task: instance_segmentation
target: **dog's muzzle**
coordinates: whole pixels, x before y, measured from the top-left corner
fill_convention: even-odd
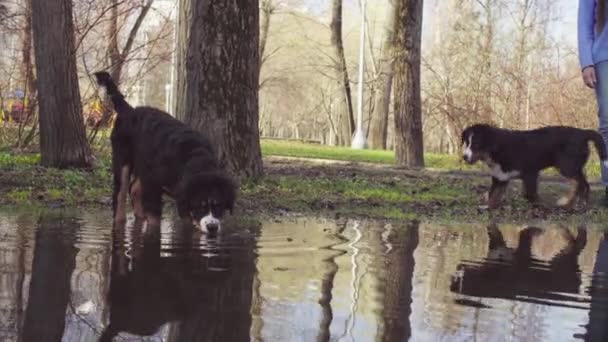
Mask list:
[[[214,234],[219,232],[221,228],[221,223],[219,219],[215,217],[211,214],[208,214],[201,219],[199,223],[200,227],[203,232],[208,233]]]

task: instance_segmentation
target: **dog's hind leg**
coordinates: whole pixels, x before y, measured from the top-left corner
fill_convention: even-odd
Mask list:
[[[123,224],[126,220],[126,206],[128,190],[129,186],[130,170],[129,165],[115,165],[114,175],[113,198],[112,203],[113,207],[114,221],[117,225]]]
[[[143,208],[142,197],[142,190],[141,181],[137,177],[132,183],[130,189],[130,193],[131,201],[134,212],[135,217],[138,219],[145,219],[145,213]]]
[[[577,190],[578,196],[583,206],[586,208],[588,205],[590,193],[590,187],[584,175],[585,174],[581,174],[578,181],[578,188]]]

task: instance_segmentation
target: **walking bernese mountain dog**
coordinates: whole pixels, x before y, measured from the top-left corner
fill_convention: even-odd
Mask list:
[[[220,220],[226,210],[232,212],[236,196],[236,186],[233,180],[220,166],[213,146],[202,134],[188,127],[165,112],[151,107],[133,107],[127,102],[115,83],[107,72],[96,72],[95,76],[99,85],[104,87],[117,113],[117,117],[111,134],[113,181],[113,195],[112,200],[114,219],[116,223],[124,222],[126,218],[126,198],[129,191],[135,215],[138,219],[144,219],[150,224],[160,224],[163,193],[175,199],[179,217],[191,222],[205,232],[217,232],[220,228]]]
[[[520,178],[524,186],[524,196],[531,204],[537,204],[539,199],[537,191],[539,172],[544,169],[555,166],[559,173],[570,181],[571,187],[568,195],[559,199],[557,205],[566,208],[572,208],[579,199],[585,206],[588,202],[590,189],[583,170],[590,153],[588,145],[589,140],[594,143],[601,161],[606,164],[607,155],[606,147],[601,135],[595,131],[562,126],[554,126],[525,131],[521,131],[502,129],[485,124],[476,124],[466,128],[462,133],[461,139],[465,148],[463,158],[467,163],[472,164],[482,160],[489,167],[492,178],[492,182],[488,197],[488,208],[493,209],[497,208],[510,180],[516,178]]]

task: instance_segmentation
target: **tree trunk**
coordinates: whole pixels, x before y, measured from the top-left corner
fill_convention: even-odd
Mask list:
[[[350,83],[346,61],[344,52],[344,48],[342,36],[342,0],[333,0],[332,7],[332,20],[330,25],[331,31],[331,43],[335,53],[335,59],[334,63],[335,75],[337,89],[336,94],[341,94],[343,105],[336,106],[336,108],[342,108],[341,112],[334,116],[338,120],[338,126],[342,136],[341,139],[344,145],[349,144],[355,129],[355,125]]]
[[[376,102],[373,114],[370,120],[370,137],[369,141],[371,149],[386,149],[387,145],[387,140],[388,122],[390,103],[393,80],[393,72],[394,66],[393,57],[394,31],[395,8],[391,0],[387,6],[386,22],[384,26],[384,41],[382,51],[382,56],[380,62],[380,71],[378,77],[379,90],[376,94]]]
[[[15,146],[19,148],[26,146],[29,142],[27,141],[36,130],[36,122],[33,126],[28,135],[24,138],[23,134],[26,126],[32,121],[32,115],[34,114],[36,105],[36,81],[34,73],[34,65],[32,61],[32,14],[31,1],[25,2],[25,11],[24,16],[25,24],[23,29],[22,52],[22,64],[21,75],[24,85],[23,112],[21,116],[18,128],[18,137]]]
[[[423,0],[399,0],[395,5],[394,31],[395,37],[395,44],[394,48],[395,56],[395,68],[394,72],[395,84],[394,114],[395,120],[395,140],[396,150],[395,155],[397,165],[412,167],[424,167],[420,77],[421,55],[420,56]]]
[[[259,9],[258,0],[236,2],[227,0],[180,0],[180,22],[178,36],[178,56],[180,60],[177,66],[176,111],[178,118],[207,136],[216,146],[220,163],[236,176],[257,178],[263,174],[263,167],[259,139],[258,87],[259,83]]]
[[[46,166],[59,167],[88,167],[91,162],[91,152],[85,135],[74,50],[74,28],[72,18],[72,0],[32,0],[32,19],[35,50],[36,70],[38,81],[41,163]]]
[[[275,6],[272,0],[262,0],[262,5],[261,9],[263,16],[261,25],[259,55],[260,61],[259,65],[260,73],[262,68],[265,61],[265,52],[269,33],[270,25],[271,18],[275,10]]]

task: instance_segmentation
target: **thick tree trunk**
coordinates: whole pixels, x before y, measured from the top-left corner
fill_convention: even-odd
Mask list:
[[[394,72],[395,90],[394,108],[395,126],[395,142],[396,148],[395,155],[397,165],[412,167],[424,167],[421,100],[420,76],[421,56],[421,32],[423,0],[399,0],[395,5],[394,31],[395,37],[395,68]]]
[[[259,4],[257,0],[235,2],[226,0],[180,0],[180,26],[178,36],[179,60],[177,74],[176,113],[179,118],[211,139],[216,147],[220,161],[227,169],[237,176],[257,178],[262,175],[263,169],[259,139],[258,87],[259,83]]]
[[[393,79],[393,73],[394,65],[393,61],[394,27],[395,8],[392,2],[396,0],[390,0],[387,6],[386,22],[384,26],[384,41],[382,51],[382,56],[380,62],[380,71],[378,77],[379,90],[376,95],[374,110],[370,120],[370,128],[369,141],[371,149],[386,149],[387,144],[388,121]]]
[[[91,164],[91,152],[86,138],[82,113],[74,50],[74,28],[72,18],[72,0],[32,0],[32,18],[35,50],[36,70],[38,81],[41,161],[43,165],[57,167],[85,167]]]
[[[342,110],[333,117],[338,121],[338,125],[341,136],[341,144],[346,145],[350,144],[351,139],[355,129],[355,125],[349,75],[346,63],[342,34],[342,19],[343,11],[342,0],[333,0],[332,5],[332,20],[330,25],[331,31],[331,43],[335,53],[334,59],[334,65],[336,84],[336,97],[339,93],[340,102],[344,103],[334,107]]]

